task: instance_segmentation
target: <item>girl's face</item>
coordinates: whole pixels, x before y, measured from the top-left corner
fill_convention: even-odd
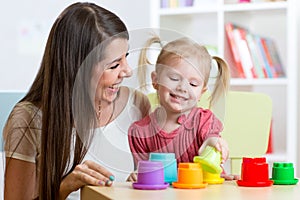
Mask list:
[[[128,50],[128,40],[120,38],[116,38],[107,47],[105,51],[105,58],[97,64],[93,72],[92,81],[92,88],[96,90],[95,96],[95,100],[98,101],[110,103],[114,101],[120,88],[123,78],[130,77],[132,74],[132,70],[129,66],[126,58]]]
[[[155,86],[157,85],[156,89],[159,96],[160,104],[165,108],[167,112],[178,113],[187,112],[191,110],[196,105],[202,94],[207,89],[203,87],[204,81],[203,74],[199,70],[199,66],[194,66],[190,63],[183,59],[176,58],[174,59],[170,59],[164,66],[159,66],[157,72],[152,72],[152,80]]]

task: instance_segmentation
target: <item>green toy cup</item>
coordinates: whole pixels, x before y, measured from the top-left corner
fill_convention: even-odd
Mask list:
[[[221,163],[221,153],[215,149],[216,148],[210,146],[206,146],[206,147],[200,156],[195,156],[193,160],[196,163],[200,163],[202,167],[203,170],[209,172],[213,174],[220,174],[222,171],[222,169],[220,165]]]
[[[275,185],[292,185],[297,184],[298,180],[299,179],[294,178],[294,170],[293,163],[283,163],[275,162],[274,164],[273,162],[272,172],[272,176],[271,180],[273,180]]]

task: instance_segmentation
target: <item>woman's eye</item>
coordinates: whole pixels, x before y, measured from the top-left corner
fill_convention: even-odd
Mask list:
[[[120,65],[118,64],[112,66],[108,69],[115,69]]]

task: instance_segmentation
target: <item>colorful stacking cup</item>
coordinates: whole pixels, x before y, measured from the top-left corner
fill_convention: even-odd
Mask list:
[[[275,185],[292,185],[297,184],[298,180],[299,179],[294,178],[294,170],[293,163],[283,163],[275,162],[277,163],[273,163],[272,172],[272,176],[271,180],[273,180]]]
[[[207,183],[204,183],[203,180],[203,174],[201,166],[199,163],[179,163],[178,172],[178,181],[172,183],[173,187],[176,188],[192,189],[197,188],[205,188],[207,185]]]
[[[150,153],[149,158],[150,161],[159,161],[163,163],[164,169],[164,181],[169,183],[176,182],[177,180],[177,162],[174,153]]]
[[[220,165],[221,163],[221,153],[214,148],[215,147],[207,146],[201,154],[200,156],[195,156],[193,160],[196,163],[200,163],[204,171],[215,174],[220,174],[222,171],[222,169]]]
[[[164,180],[164,169],[163,164],[162,162],[144,161],[139,161],[138,163],[137,176],[137,182],[133,183],[133,188],[135,189],[150,190],[155,190],[166,189],[169,185],[169,183],[165,183]]]
[[[220,177],[220,174],[211,173],[204,170],[203,171],[203,182],[210,184],[221,184],[223,183],[225,179]]]
[[[241,180],[238,180],[237,183],[239,186],[254,187],[265,187],[273,185],[273,181],[269,179],[269,172],[268,165],[266,162],[266,158],[263,157],[259,158],[246,158],[244,157],[243,159],[241,173]]]

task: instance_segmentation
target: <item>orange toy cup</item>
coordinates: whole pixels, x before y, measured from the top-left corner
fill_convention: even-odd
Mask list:
[[[207,183],[204,183],[203,180],[203,172],[200,164],[198,163],[179,163],[178,172],[178,182],[173,182],[172,184],[174,188],[182,188],[186,189],[201,188],[205,188],[207,185]]]
[[[243,160],[241,172],[241,180],[238,180],[237,183],[239,186],[254,187],[265,187],[273,185],[273,181],[269,179],[269,168],[267,163],[266,162],[266,158],[263,157],[259,158],[245,158],[244,156]]]

